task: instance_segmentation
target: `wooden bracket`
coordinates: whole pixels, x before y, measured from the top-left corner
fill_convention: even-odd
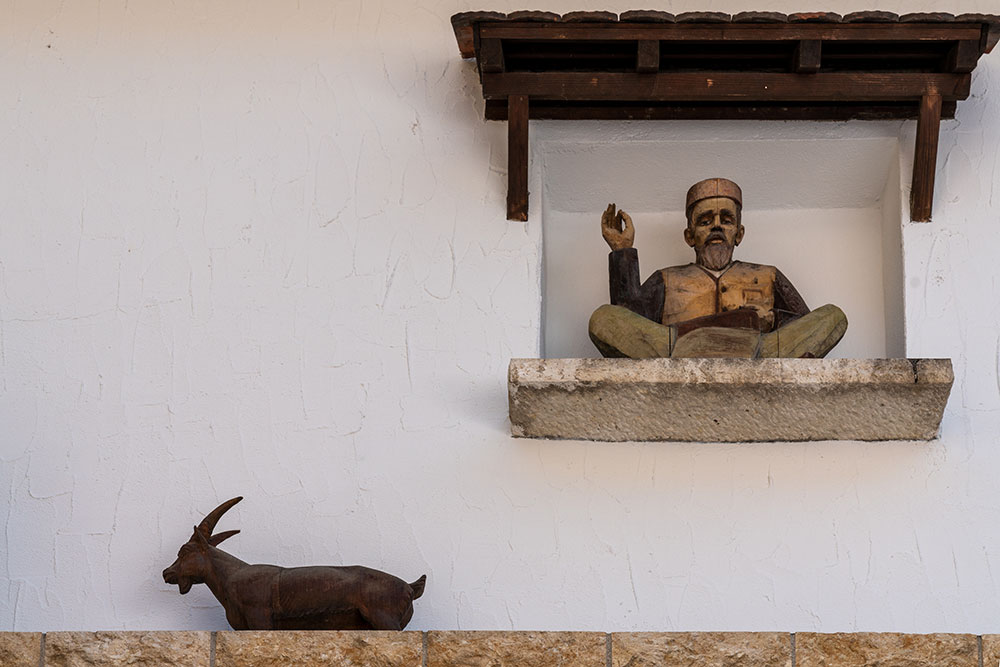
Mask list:
[[[912,221],[927,222],[931,219],[942,104],[942,95],[935,93],[923,95],[920,103],[914,157],[911,192],[911,207],[910,216]]]
[[[793,60],[793,70],[798,73],[814,73],[819,72],[821,64],[822,42],[819,40],[799,40],[795,49]]]
[[[504,71],[505,67],[501,39],[481,39],[480,52],[478,61],[481,73],[499,73]]]
[[[660,44],[659,40],[639,40],[637,43],[637,72],[644,73],[653,73],[659,71],[660,63]]]
[[[982,29],[982,35],[980,48],[985,53],[990,53],[1000,40],[1000,23],[985,24]]]
[[[950,72],[963,73],[972,72],[976,66],[980,57],[979,44],[971,40],[962,40],[955,43],[949,52],[946,67]]]
[[[528,131],[529,99],[527,95],[510,95],[508,99],[508,174],[507,219],[515,221],[528,221]]]

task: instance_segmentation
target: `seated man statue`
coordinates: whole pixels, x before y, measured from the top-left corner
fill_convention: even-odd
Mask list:
[[[741,223],[742,193],[737,183],[717,177],[696,183],[687,192],[685,242],[695,250],[695,263],[661,269],[640,285],[637,251],[632,247],[635,233],[631,218],[611,204],[602,216],[602,235],[611,248],[609,267],[611,305],[600,306],[591,317],[589,326],[590,338],[605,357],[702,357],[783,358],[823,357],[840,341],[847,328],[847,318],[839,308],[830,304],[811,311],[788,279],[776,267],[732,260],[733,250],[742,241],[745,230]]]

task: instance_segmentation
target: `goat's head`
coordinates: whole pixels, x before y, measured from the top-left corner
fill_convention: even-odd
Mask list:
[[[211,550],[225,540],[241,531],[233,530],[213,535],[214,528],[223,514],[240,501],[243,497],[237,497],[223,503],[207,515],[198,526],[194,527],[193,535],[178,551],[177,559],[162,572],[166,584],[177,585],[181,594],[186,594],[193,584],[203,583],[210,567],[210,558]]]

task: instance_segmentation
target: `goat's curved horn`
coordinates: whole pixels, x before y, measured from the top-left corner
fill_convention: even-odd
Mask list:
[[[223,503],[209,513],[198,526],[198,530],[202,532],[206,538],[211,537],[216,525],[225,512],[226,512],[244,498],[241,496],[229,500]]]
[[[240,533],[240,530],[231,530],[211,536],[208,541],[211,546],[217,546],[224,541],[229,538],[235,535]]]

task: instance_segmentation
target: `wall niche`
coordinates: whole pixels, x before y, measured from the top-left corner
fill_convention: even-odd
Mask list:
[[[858,12],[852,14],[749,12],[738,13],[637,11],[612,12],[464,12],[451,18],[461,54],[476,61],[488,120],[508,121],[508,220],[529,220],[529,183],[540,206],[544,246],[542,360],[511,360],[508,384],[512,432],[515,436],[607,440],[927,440],[936,436],[953,380],[950,360],[905,359],[902,222],[931,220],[940,125],[971,92],[971,72],[1000,39],[1000,17],[977,14]],[[608,300],[607,251],[599,226],[600,214],[611,201],[633,216],[643,279],[658,268],[692,262],[691,251],[682,241],[684,192],[691,184],[713,176],[734,180],[742,186],[745,238],[735,258],[778,266],[813,308],[829,302],[842,307],[850,322],[845,338],[827,359],[598,359],[586,330],[591,311]],[[903,148],[904,120],[917,119],[914,141]],[[719,356],[712,343],[697,352]],[[705,398],[726,410],[705,410]],[[561,122],[536,123],[529,144],[529,120]]]

